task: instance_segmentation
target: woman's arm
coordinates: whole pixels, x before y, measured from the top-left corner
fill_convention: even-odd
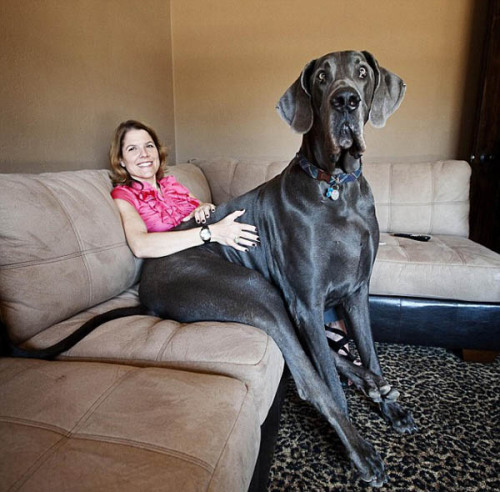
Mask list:
[[[122,199],[114,199],[120,213],[128,245],[137,258],[154,258],[169,255],[186,249],[204,244],[200,236],[201,227],[180,231],[154,232],[148,232],[145,224],[134,206]],[[258,237],[254,226],[237,222],[236,219],[242,215],[245,211],[235,211],[217,223],[210,225],[212,240],[221,244],[232,247],[241,251],[246,251],[248,246],[255,246],[258,242]],[[234,239],[239,239],[237,244]]]

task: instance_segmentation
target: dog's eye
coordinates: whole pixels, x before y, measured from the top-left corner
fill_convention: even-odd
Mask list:
[[[318,79],[320,83],[324,83],[326,80],[326,72],[322,71],[320,71],[317,75],[317,79]]]
[[[366,68],[367,67],[361,66],[359,68],[359,78],[364,79],[368,74],[368,72]]]

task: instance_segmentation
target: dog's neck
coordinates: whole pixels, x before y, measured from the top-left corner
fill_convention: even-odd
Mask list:
[[[352,155],[348,150],[342,150],[339,154],[329,155],[326,148],[308,144],[310,139],[304,138],[299,153],[305,157],[310,163],[330,175],[333,175],[339,172],[350,173],[355,172],[361,168],[361,159]]]
[[[330,174],[319,168],[306,159],[304,155],[299,152],[296,156],[296,160],[298,164],[305,173],[315,180],[327,182],[329,186],[326,192],[325,196],[332,199],[334,201],[338,200],[340,196],[340,187],[344,184],[356,181],[360,178],[362,171],[361,165],[354,171],[349,173],[343,172],[337,168],[333,174]]]

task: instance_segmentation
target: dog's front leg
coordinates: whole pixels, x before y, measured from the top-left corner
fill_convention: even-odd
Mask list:
[[[317,303],[314,305],[312,301],[301,301],[296,298],[293,306],[291,306],[292,316],[295,321],[301,341],[307,352],[317,372],[325,383],[327,384],[335,400],[346,416],[348,413],[347,402],[338,373],[332,358],[332,353],[325,335],[324,324],[324,314],[323,303]]]
[[[368,284],[365,283],[353,294],[344,299],[341,306],[342,310],[348,329],[353,337],[363,365],[367,369],[378,376],[382,376],[382,372],[377,354],[371,329],[369,311]]]
[[[379,403],[382,414],[385,420],[391,424],[394,429],[401,433],[411,433],[417,430],[412,414],[394,401],[397,394],[384,379],[376,350],[370,325],[368,283],[366,283],[356,292],[343,301],[343,312],[349,329],[355,341],[363,366],[380,379],[376,379],[379,388],[370,388],[368,394],[374,401]]]

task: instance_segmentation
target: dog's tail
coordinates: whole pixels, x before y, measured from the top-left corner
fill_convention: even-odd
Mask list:
[[[89,334],[96,328],[105,323],[112,320],[135,315],[150,315],[151,311],[140,305],[133,307],[118,308],[93,317],[81,326],[74,332],[54,345],[45,348],[37,349],[26,349],[15,346],[8,338],[6,327],[1,323],[0,331],[2,350],[2,355],[25,358],[48,359],[52,359],[63,352],[68,350]]]

